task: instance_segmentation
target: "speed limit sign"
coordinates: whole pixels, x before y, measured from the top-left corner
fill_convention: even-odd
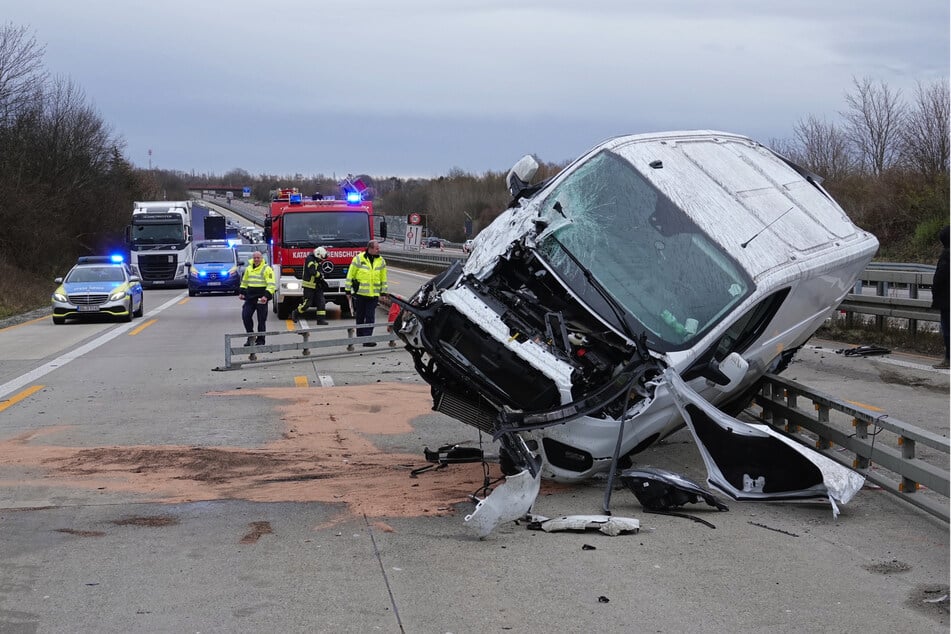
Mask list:
[[[419,213],[411,213],[409,216],[409,223],[412,225],[419,225],[421,221],[421,217]]]

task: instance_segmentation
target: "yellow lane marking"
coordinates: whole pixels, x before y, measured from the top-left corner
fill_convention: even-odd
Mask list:
[[[131,330],[128,334],[131,336],[136,335],[143,331],[144,329],[153,324],[156,323],[157,319],[152,319]]]
[[[884,411],[884,409],[871,405],[849,400],[845,402],[847,402],[858,407],[861,407],[873,411],[879,412]]]
[[[0,411],[2,411],[35,393],[45,387],[44,385],[34,385],[3,401],[0,401]]]
[[[295,387],[306,387],[310,384],[306,376],[294,376]]]
[[[187,297],[178,302],[178,305],[182,305],[188,302],[190,298],[191,297]]]
[[[286,328],[288,331],[292,331],[296,330],[296,324],[290,319],[286,319],[285,322]]]
[[[4,331],[10,329],[25,325],[38,322],[49,318],[49,315],[46,315],[24,322],[3,328],[0,328],[0,331]]]

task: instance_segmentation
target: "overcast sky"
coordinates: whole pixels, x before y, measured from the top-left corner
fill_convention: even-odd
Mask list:
[[[713,129],[741,133],[763,142],[793,136],[794,123],[810,115],[837,120],[853,78],[872,77],[912,98],[916,85],[949,77],[949,4],[947,0],[409,0],[140,1],[136,0],[4,0],[0,20],[34,29],[37,41],[46,45],[45,64],[50,73],[72,78],[126,146],[126,155],[135,165],[157,167],[218,175],[237,167],[253,173],[439,177],[456,168],[475,173],[506,170],[523,154],[533,152],[546,162],[572,159],[604,139],[622,134],[668,130]]]

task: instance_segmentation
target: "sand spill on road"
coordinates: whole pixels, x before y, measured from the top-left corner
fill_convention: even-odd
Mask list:
[[[484,484],[482,464],[458,464],[410,478],[410,470],[424,465],[421,446],[418,454],[389,453],[374,445],[369,436],[411,433],[413,418],[430,413],[431,399],[428,385],[379,383],[372,386],[344,386],[328,388],[273,388],[217,392],[214,396],[259,397],[278,402],[277,412],[284,422],[282,438],[258,448],[171,446],[127,446],[84,448],[33,444],[35,437],[57,433],[65,428],[46,428],[0,441],[0,468],[17,467],[20,473],[33,474],[32,480],[19,477],[16,484],[71,487],[140,494],[144,500],[167,503],[207,500],[237,499],[260,502],[327,502],[343,504],[342,516],[365,515],[375,518],[452,514],[454,505],[465,501]],[[499,477],[496,465],[490,475]]]

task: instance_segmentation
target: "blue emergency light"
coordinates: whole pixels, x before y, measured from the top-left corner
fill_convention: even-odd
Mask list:
[[[289,196],[289,204],[302,204],[302,194],[298,193],[291,193]]]
[[[116,263],[120,263],[124,262],[124,256],[120,254],[112,254],[110,257],[111,262]]]
[[[347,203],[353,204],[361,202],[362,198],[361,193],[353,191],[348,191],[346,197]]]

